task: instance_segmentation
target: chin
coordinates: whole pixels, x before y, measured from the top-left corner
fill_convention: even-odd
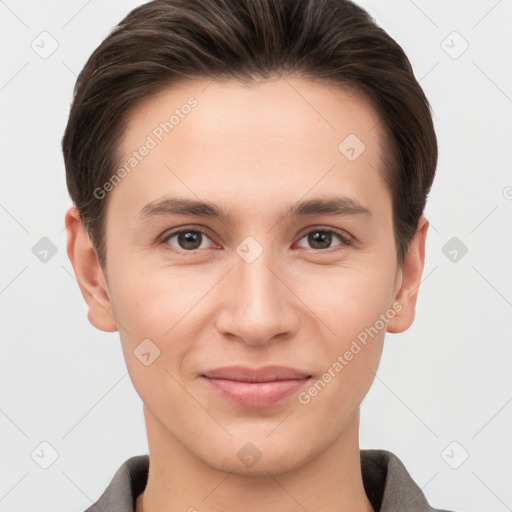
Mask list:
[[[292,435],[284,428],[278,437],[277,432],[268,433],[273,429],[264,428],[257,430],[252,428],[252,432],[241,436],[235,435],[226,444],[219,439],[210,441],[217,447],[212,451],[209,446],[195,446],[197,456],[209,466],[219,471],[231,473],[241,476],[267,477],[271,474],[276,475],[288,472],[296,469],[307,463],[309,459],[314,459],[316,451],[321,452],[323,448],[302,436]],[[276,427],[275,423],[272,428]]]

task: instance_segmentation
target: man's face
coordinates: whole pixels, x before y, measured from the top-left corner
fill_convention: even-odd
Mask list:
[[[392,306],[401,284],[401,271],[396,265],[391,196],[383,179],[383,138],[377,115],[362,98],[334,87],[290,78],[286,80],[263,81],[249,87],[234,83],[189,82],[160,94],[132,111],[122,143],[120,167],[137,151],[141,161],[110,191],[106,231],[108,292],[132,382],[144,403],[150,443],[178,443],[210,466],[226,471],[245,472],[244,455],[262,456],[251,471],[279,473],[311,461],[357,424],[358,408],[377,371],[385,331],[396,310]],[[296,369],[310,378],[271,384],[241,384],[204,377],[214,370],[236,365],[254,369],[275,365]],[[149,208],[167,198],[211,203],[230,216],[223,218],[205,215],[203,210],[183,215],[170,208]],[[287,211],[314,200],[327,201],[341,199],[342,211],[286,215]],[[171,127],[161,127],[178,108]],[[191,96],[197,102],[190,108],[183,107]]]

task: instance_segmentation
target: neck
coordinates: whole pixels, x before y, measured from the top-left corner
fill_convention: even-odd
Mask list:
[[[145,411],[150,461],[148,481],[144,492],[137,497],[136,512],[162,512],[171,510],[193,512],[223,512],[233,510],[243,510],[247,512],[267,512],[275,510],[282,512],[374,512],[364,490],[361,472],[358,429],[359,425],[359,410],[353,417],[337,441],[315,459],[302,466],[283,473],[256,477],[223,472],[205,464],[175,439],[149,411]]]

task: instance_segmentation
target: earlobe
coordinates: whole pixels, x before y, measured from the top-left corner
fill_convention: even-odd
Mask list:
[[[81,292],[88,306],[88,319],[97,329],[107,332],[117,331],[117,325],[115,320],[106,280],[99,262],[96,251],[92,245],[82,223],[76,206],[72,206],[65,214],[65,223],[67,234],[67,252],[75,273]]]
[[[427,219],[422,216],[419,221],[417,230],[410,244],[408,252],[397,275],[397,279],[401,279],[401,284],[395,297],[395,302],[400,304],[400,312],[387,324],[387,332],[396,333],[402,332],[408,329],[414,321],[416,304],[424,266],[426,236],[429,224]]]

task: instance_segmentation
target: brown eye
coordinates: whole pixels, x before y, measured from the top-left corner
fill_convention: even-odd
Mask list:
[[[328,232],[315,231],[308,235],[308,243],[310,243],[313,248],[318,249],[322,249],[329,248],[332,242],[332,233]]]
[[[301,240],[306,239],[311,249],[318,250],[323,250],[342,245],[348,245],[349,241],[347,237],[338,232],[334,230],[326,229],[317,229],[311,231],[301,238]],[[341,242],[332,246],[333,241],[333,236]]]
[[[204,238],[210,239],[203,231],[199,230],[186,230],[176,231],[170,234],[163,242],[169,245],[176,246],[171,241],[176,238],[177,248],[186,251],[192,251],[205,248],[203,245]]]

